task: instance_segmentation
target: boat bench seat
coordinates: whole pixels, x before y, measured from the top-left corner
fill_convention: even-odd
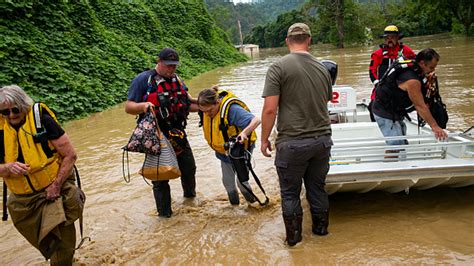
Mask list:
[[[373,122],[359,122],[355,123],[349,123],[331,124],[332,134],[333,139],[337,144],[337,140],[348,140],[367,137],[375,137],[382,138],[383,136],[377,124]]]

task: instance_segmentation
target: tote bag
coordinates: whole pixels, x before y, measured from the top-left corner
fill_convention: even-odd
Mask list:
[[[160,155],[146,154],[145,160],[142,167],[138,173],[142,176],[153,181],[160,181],[165,180],[174,179],[181,176],[176,155],[172,146],[168,139],[165,137],[159,129],[157,129],[160,142]]]

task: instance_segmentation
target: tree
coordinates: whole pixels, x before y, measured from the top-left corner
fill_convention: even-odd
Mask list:
[[[339,48],[343,48],[344,46],[344,0],[337,0],[332,2],[330,1],[329,1],[334,11],[334,16],[336,21],[336,25],[339,38],[339,41],[337,47]]]
[[[472,0],[433,0],[433,2],[439,2],[441,7],[446,7],[460,23],[464,26],[465,32],[468,36],[471,32],[470,33],[470,29],[474,19],[473,2]]]
[[[344,12],[345,8],[344,4],[345,0],[334,0],[336,1],[328,0],[313,0],[304,5],[307,10],[314,8],[317,10],[317,15],[322,25],[329,25],[334,24],[335,20],[336,24],[335,28],[329,26],[329,31],[335,30],[337,37],[336,43],[338,48],[344,48]],[[349,0],[348,2],[353,2]]]
[[[231,40],[235,44],[240,43],[240,37],[237,20],[240,20],[242,34],[246,36],[245,40],[249,39],[253,39],[253,37],[246,37],[251,33],[252,29],[260,25],[268,24],[275,20],[276,17],[281,14],[293,10],[299,9],[306,0],[263,0],[253,1],[250,3],[238,3],[234,5],[231,0],[205,0],[206,5],[212,17],[213,17],[220,28],[227,32]]]
[[[277,22],[272,22],[254,29],[248,39],[265,47],[272,47],[279,44],[283,45],[282,38],[282,27],[286,27],[297,21],[306,21],[312,30],[314,42],[332,43],[340,47],[353,44],[367,43],[377,38],[387,25],[397,25],[406,36],[412,36],[434,34],[444,32],[461,32],[472,34],[472,25],[473,17],[471,0],[356,0],[308,0],[300,10],[288,13],[300,13],[299,18],[292,17],[292,15],[282,14],[277,18]]]

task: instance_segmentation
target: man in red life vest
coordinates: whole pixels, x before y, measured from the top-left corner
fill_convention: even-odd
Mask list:
[[[402,57],[406,59],[415,59],[416,55],[410,47],[398,41],[405,36],[399,32],[398,28],[394,25],[388,25],[384,30],[384,34],[380,36],[380,37],[385,39],[384,43],[380,45],[379,49],[372,53],[371,58],[369,69],[369,75],[372,82],[374,86],[371,96],[371,101],[375,100],[375,89],[377,84],[394,60]],[[372,121],[376,121],[373,118],[371,113]],[[372,102],[368,108],[371,109]]]
[[[175,73],[179,62],[179,56],[176,50],[169,48],[163,48],[159,54],[155,68],[143,72],[137,75],[131,83],[125,107],[126,112],[133,115],[141,115],[146,112],[149,106],[154,107],[160,129],[163,133],[172,143],[176,153],[181,174],[181,182],[183,190],[183,196],[186,198],[194,198],[196,195],[195,189],[196,183],[195,179],[196,167],[195,161],[185,130],[187,118],[190,111],[194,112],[198,111],[196,100],[191,97],[185,84]],[[171,204],[171,197],[169,181],[152,181],[156,206],[159,216],[164,217],[171,217],[172,213]]]

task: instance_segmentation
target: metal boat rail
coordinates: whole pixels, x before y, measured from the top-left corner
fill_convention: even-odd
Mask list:
[[[467,157],[472,158],[472,152],[474,145],[474,141],[463,137],[462,133],[450,133],[447,141],[438,141],[431,135],[418,135],[391,137],[356,138],[352,139],[337,139],[331,151],[331,164],[356,164],[370,162],[391,162],[398,161],[419,160],[453,158],[462,158]],[[410,144],[404,145],[386,145],[385,140],[408,140]]]
[[[338,145],[345,142],[363,142],[378,141],[383,140],[381,141],[390,140],[397,140],[404,139],[417,141],[418,140],[425,140],[436,141],[433,135],[431,134],[423,134],[419,135],[408,135],[404,136],[382,137],[375,137],[353,138],[341,138],[337,139],[337,145]],[[463,137],[465,133],[448,133],[448,140],[449,142],[449,138],[454,138],[459,136]],[[455,139],[458,141],[468,140],[464,138],[462,139]],[[438,142],[442,142],[444,141],[440,141]]]

